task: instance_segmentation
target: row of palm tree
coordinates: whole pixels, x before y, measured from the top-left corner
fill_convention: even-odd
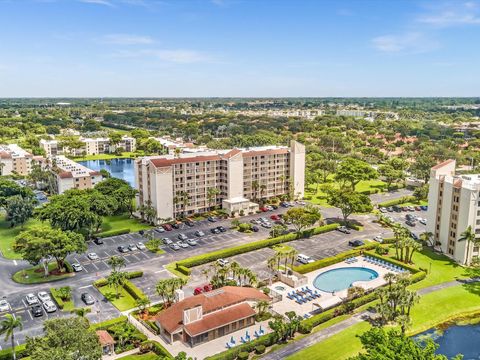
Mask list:
[[[187,280],[180,278],[169,278],[167,279],[163,279],[158,281],[155,287],[156,293],[161,297],[165,307],[170,306],[175,300],[175,291],[183,288],[183,286],[187,284]]]
[[[298,253],[297,249],[293,249],[286,251],[276,251],[273,257],[272,257],[267,261],[267,265],[271,270],[275,270],[280,271],[281,269],[282,264],[286,273],[288,268],[287,266],[289,263],[291,268],[292,268],[296,260]]]
[[[251,270],[247,268],[243,268],[238,262],[233,261],[229,265],[225,266],[221,266],[216,262],[202,269],[202,273],[205,277],[207,282],[210,282],[214,288],[218,288],[226,285],[231,282],[235,282],[238,286],[255,286],[258,281],[256,274]]]

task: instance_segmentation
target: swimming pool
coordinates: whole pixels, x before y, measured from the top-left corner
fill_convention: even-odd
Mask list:
[[[379,274],[375,271],[369,268],[355,267],[344,268],[339,268],[330,270],[320,274],[314,279],[313,285],[319,290],[327,292],[340,291],[351,287],[354,282],[359,281],[369,281],[378,278]]]

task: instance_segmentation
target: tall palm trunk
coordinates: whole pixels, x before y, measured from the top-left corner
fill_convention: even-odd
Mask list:
[[[14,332],[12,331],[11,339],[11,343],[12,349],[13,360],[16,360],[15,342],[14,338],[15,340]]]

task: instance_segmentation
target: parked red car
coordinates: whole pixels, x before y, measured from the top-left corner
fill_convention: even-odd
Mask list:
[[[172,230],[172,226],[169,224],[165,224],[161,226],[167,231],[171,231]]]
[[[200,287],[198,287],[194,289],[194,295],[197,295],[202,293],[203,291],[204,290]]]
[[[213,290],[213,286],[210,284],[206,284],[205,286],[204,284],[203,290],[204,292],[208,292]]]
[[[275,220],[280,220],[280,217],[278,215],[274,214],[275,215],[271,215],[270,219],[271,217],[271,219],[277,221]]]
[[[259,210],[263,212],[268,212],[269,211],[268,208],[265,207],[261,207]]]

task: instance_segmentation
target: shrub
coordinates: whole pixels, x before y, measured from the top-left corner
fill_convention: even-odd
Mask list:
[[[69,273],[73,273],[74,271],[73,267],[71,265],[68,261],[64,261],[64,267],[66,272]]]
[[[240,352],[245,352],[249,353],[253,351],[257,345],[263,345],[268,347],[276,343],[276,336],[273,332],[262,336],[256,339],[246,343],[237,345],[233,348],[206,358],[206,360],[235,360]]]
[[[362,226],[350,223],[348,225],[349,229],[350,228],[357,231],[361,231],[363,227]]]
[[[388,207],[392,206],[409,202],[416,201],[416,198],[413,196],[407,196],[397,199],[395,199],[379,203],[378,202],[378,207]]]
[[[266,349],[265,345],[261,344],[263,345],[259,345],[255,347],[255,353],[258,354],[262,354],[264,353]]]
[[[108,282],[106,278],[102,278],[93,282],[93,287],[94,285],[97,289],[98,288],[108,285]]]
[[[128,280],[126,280],[123,285],[123,287],[126,291],[128,293],[136,300],[140,299],[141,298],[145,298],[146,296],[140,289],[131,282]]]
[[[131,230],[129,228],[125,228],[123,229],[119,229],[107,231],[96,234],[97,237],[102,238],[110,237],[130,233]]]
[[[114,326],[127,322],[127,317],[125,316],[121,316],[116,318],[94,324],[91,324],[90,327],[93,330],[106,330]]]
[[[182,266],[189,268],[205,264],[219,259],[241,254],[268,247],[287,242],[323,233],[334,230],[339,226],[335,223],[318,227],[313,229],[306,230],[299,233],[292,233],[269,239],[257,241],[242,245],[216,251],[205,254],[195,256],[176,262],[177,267]]]
[[[173,359],[172,355],[159,343],[156,341],[150,340],[146,340],[148,341],[145,341],[141,344],[142,348],[147,348],[148,350],[153,352],[157,355],[168,359]]]
[[[181,265],[179,267],[177,264],[176,269],[176,270],[183,274],[184,275],[189,276],[191,274],[191,270],[190,269],[186,267]]]
[[[135,271],[129,272],[127,274],[127,278],[130,279],[138,278],[143,276],[143,271],[137,270],[139,271]]]
[[[50,292],[53,298],[58,305],[59,309],[63,309],[65,305],[65,302],[70,300],[71,298],[71,292],[69,298],[65,298],[65,296],[67,292],[64,293],[64,290],[60,290],[63,288],[52,288],[51,287]],[[71,289],[68,286],[64,288],[66,288]]]
[[[240,225],[239,223],[238,230],[240,232],[246,232],[252,229],[252,224],[248,223],[241,223]]]
[[[240,360],[247,360],[249,357],[249,353],[247,352],[241,352],[237,355],[237,359]]]
[[[26,349],[26,344],[21,344],[15,347],[17,360],[18,359],[24,358],[28,356]],[[0,353],[0,360],[9,360],[13,359],[12,349],[10,348],[6,348],[8,349],[1,350]]]

